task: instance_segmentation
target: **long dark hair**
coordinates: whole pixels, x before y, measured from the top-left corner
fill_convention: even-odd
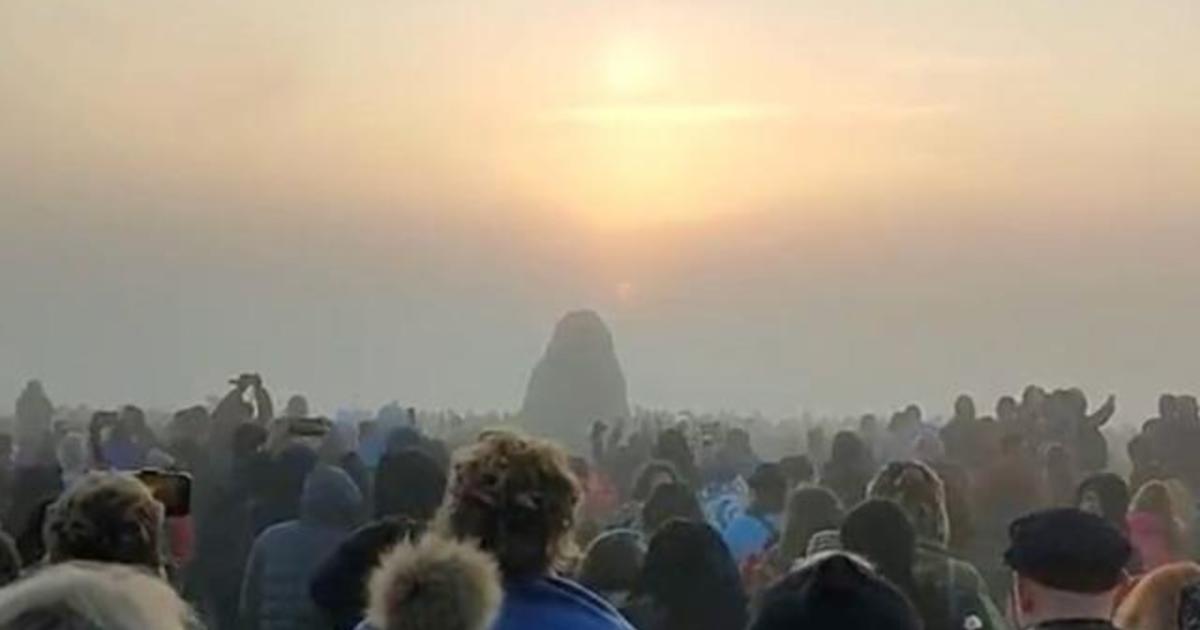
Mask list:
[[[1082,506],[1087,495],[1092,494],[1097,498],[1101,512],[1100,516],[1123,531],[1128,530],[1127,517],[1131,498],[1129,486],[1122,477],[1114,473],[1094,473],[1082,481],[1079,486],[1076,495],[1076,506]]]
[[[890,500],[872,499],[861,504],[847,516],[841,530],[842,541],[846,550],[861,555],[873,564],[881,575],[895,586],[910,599],[920,613],[927,630],[949,628],[951,615],[949,602],[932,588],[918,583],[914,573],[917,547],[917,534],[914,526],[905,512],[898,504]]]
[[[390,516],[403,516],[422,522],[427,522],[434,516],[443,500],[447,484],[447,475],[435,459],[423,451],[413,448],[406,448],[397,452],[384,455],[376,469],[374,483],[374,495],[375,517],[380,518]]]
[[[718,533],[707,523],[674,519],[662,527],[651,539],[636,590],[636,596],[648,598],[658,614],[658,630],[727,630],[745,627],[747,620],[747,599],[738,570],[728,549]]]

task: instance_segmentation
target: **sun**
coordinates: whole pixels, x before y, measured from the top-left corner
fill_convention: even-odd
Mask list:
[[[649,46],[642,42],[628,40],[615,43],[607,52],[604,70],[609,88],[620,95],[637,95],[651,90],[661,78],[663,68],[661,60]]]

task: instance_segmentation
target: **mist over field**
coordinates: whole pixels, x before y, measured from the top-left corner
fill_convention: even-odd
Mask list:
[[[0,4],[0,375],[0,401],[12,401],[28,378],[41,378],[56,403],[111,405],[133,400],[169,408],[202,401],[238,371],[260,371],[280,395],[303,391],[322,412],[395,400],[422,407],[516,410],[558,318],[576,308],[596,309],[611,329],[633,404],[650,407],[849,413],[919,402],[932,414],[946,414],[956,392],[973,392],[983,406],[1030,383],[1082,387],[1096,400],[1117,393],[1119,421],[1139,422],[1152,414],[1158,392],[1196,389],[1200,214],[1200,24],[1195,2],[920,2],[886,7],[854,2],[837,11],[815,2],[617,4],[566,10],[539,0],[512,12],[461,3],[368,3],[354,8],[218,2],[184,8],[159,3],[16,0]]]

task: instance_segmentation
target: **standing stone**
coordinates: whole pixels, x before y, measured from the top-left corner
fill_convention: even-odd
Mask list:
[[[18,398],[16,405],[16,457],[19,465],[37,465],[46,437],[50,432],[53,413],[53,406],[46,394],[40,381],[34,380],[28,383]]]
[[[611,425],[614,418],[626,418],[630,415],[626,382],[614,348],[612,335],[603,320],[592,310],[569,312],[557,325],[544,355],[532,371],[522,410],[523,421],[532,431],[574,443],[584,442],[592,422],[599,420]]]

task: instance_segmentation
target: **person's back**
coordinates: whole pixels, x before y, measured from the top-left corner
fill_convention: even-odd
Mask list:
[[[706,523],[677,520],[666,523],[651,539],[635,592],[634,602],[626,611],[641,630],[721,630],[744,627],[747,615],[747,599],[739,572],[728,549],[717,532]]]
[[[540,630],[610,630],[628,627],[623,618],[602,597],[571,581],[554,575],[504,581],[504,599],[499,616],[492,630],[526,630],[534,627]]]
[[[276,629],[285,630],[309,627],[317,617],[316,608],[308,594],[309,584],[319,565],[345,539],[361,508],[362,498],[352,480],[339,469],[323,466],[315,469],[305,484],[301,519],[271,526],[256,540],[247,565],[242,595],[241,614],[245,627],[266,630]]]
[[[252,478],[247,481],[255,485],[256,497],[253,516],[256,533],[260,533],[270,526],[297,518],[301,511],[301,498],[304,481],[318,463],[317,455],[308,447],[301,445],[292,445],[273,458],[259,457],[258,465],[246,473]]]

